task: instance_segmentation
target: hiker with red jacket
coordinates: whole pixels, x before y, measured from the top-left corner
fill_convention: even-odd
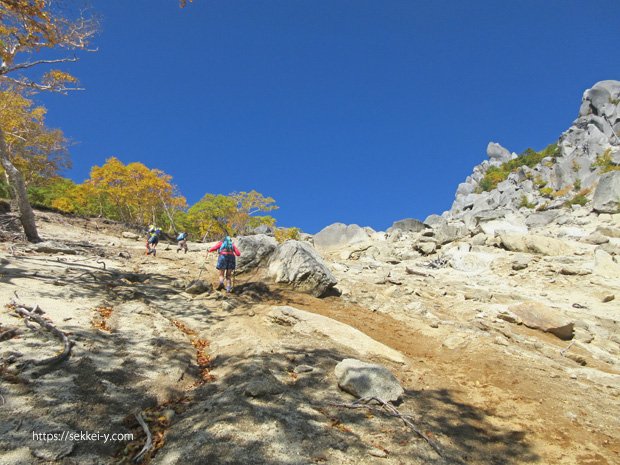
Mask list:
[[[226,236],[224,240],[220,241],[207,251],[210,252],[218,251],[218,258],[216,268],[220,273],[218,290],[224,288],[224,280],[226,280],[226,292],[229,293],[232,291],[232,283],[231,276],[236,267],[236,257],[241,255],[239,250],[233,242],[230,236]]]

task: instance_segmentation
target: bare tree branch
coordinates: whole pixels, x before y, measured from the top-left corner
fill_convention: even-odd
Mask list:
[[[26,62],[4,68],[0,68],[0,76],[17,70],[27,69],[38,65],[45,64],[54,64],[59,63],[76,62],[80,60],[76,57],[69,58],[64,58],[48,60],[38,60],[30,62]]]

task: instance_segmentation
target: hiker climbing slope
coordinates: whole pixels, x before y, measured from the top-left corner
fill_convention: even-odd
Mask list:
[[[226,290],[229,294],[232,289],[232,281],[231,276],[236,267],[236,256],[241,256],[240,252],[229,236],[226,236],[223,240],[214,245],[208,252],[218,251],[218,258],[216,268],[220,272],[218,289],[222,289],[224,286],[224,280],[226,280]]]
[[[188,235],[187,232],[182,232],[177,236],[178,246],[176,251],[177,253],[181,250],[184,250],[184,253],[187,253],[188,249],[187,242]]]
[[[156,257],[156,248],[159,241],[159,237],[161,234],[161,229],[153,225],[150,225],[148,231],[147,230],[146,255],[154,254],[152,255]]]

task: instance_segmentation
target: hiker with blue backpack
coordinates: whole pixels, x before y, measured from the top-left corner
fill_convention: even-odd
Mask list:
[[[178,247],[176,251],[177,253],[181,250],[184,250],[184,253],[187,253],[188,250],[187,243],[188,234],[185,232],[181,232],[177,237],[176,239],[178,243]]]
[[[224,288],[224,281],[226,280],[225,288],[227,293],[232,292],[232,274],[236,267],[236,257],[241,255],[239,250],[233,242],[230,236],[226,236],[222,241],[220,241],[208,250],[208,252],[213,252],[218,251],[218,258],[216,268],[219,272],[219,284],[217,289],[220,290]]]
[[[159,237],[162,233],[161,229],[151,224],[147,232],[146,255],[151,255],[156,256],[156,248],[159,241]]]

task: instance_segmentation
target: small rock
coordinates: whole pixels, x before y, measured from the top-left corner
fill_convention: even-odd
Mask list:
[[[606,295],[602,300],[603,303],[607,303],[613,301],[615,299],[615,295],[611,294],[610,295]]]
[[[560,273],[563,275],[576,276],[574,275],[582,276],[590,274],[592,274],[591,270],[584,269],[576,267],[577,266],[565,265],[567,266],[563,266],[560,270]]]
[[[432,328],[439,328],[439,323],[435,321],[431,323],[428,325]]]
[[[270,372],[267,370],[263,370],[253,379],[247,384],[244,394],[247,396],[256,398],[265,397],[282,393],[284,391],[284,387],[280,381]]]
[[[368,450],[368,454],[375,457],[382,458],[387,458],[388,456],[388,454],[384,451],[380,449],[375,448]]]
[[[598,232],[589,235],[581,239],[584,242],[595,245],[599,245],[604,244],[610,242],[609,238]]]
[[[257,314],[252,310],[251,309],[248,313],[248,316],[253,317]]]
[[[531,262],[531,258],[527,257],[520,257],[516,259],[515,259],[512,264],[512,269],[515,271],[519,271],[527,268],[528,267],[530,262]]]
[[[501,310],[497,316],[500,319],[511,323],[518,324],[518,325],[522,324],[522,320],[515,314],[512,312],[508,310],[504,309],[505,310]]]
[[[185,289],[186,292],[190,294],[197,295],[212,291],[212,286],[211,284],[201,280],[193,280]]]
[[[294,373],[298,374],[303,373],[305,373],[313,371],[315,369],[311,366],[307,365],[299,365],[294,368]]]
[[[587,363],[585,358],[583,356],[576,354],[570,353],[566,353],[564,356],[569,359],[577,363],[582,366],[586,366]]]
[[[445,339],[442,345],[444,347],[451,350],[458,349],[462,348],[468,345],[468,341],[461,335],[457,334],[452,334]]]
[[[388,369],[380,365],[367,363],[354,359],[345,359],[335,366],[335,373],[338,380],[338,386],[345,391],[359,398],[376,397],[388,402],[395,402],[405,393],[397,379]]]
[[[118,253],[118,256],[122,258],[129,259],[131,258],[131,254],[130,253],[125,251],[122,251]]]
[[[132,232],[129,232],[125,231],[127,232],[122,232],[122,237],[125,238],[135,240],[137,240],[141,237],[137,234]]]

